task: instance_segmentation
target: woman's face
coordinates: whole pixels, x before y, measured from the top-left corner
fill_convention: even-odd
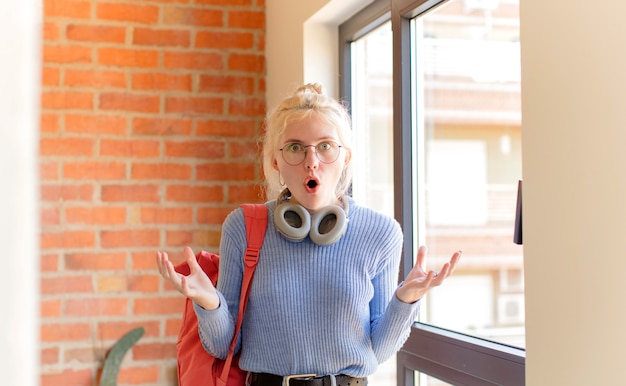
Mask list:
[[[321,162],[316,152],[326,152],[333,153],[332,146],[333,142],[341,146],[336,128],[322,121],[313,114],[301,120],[290,123],[286,128],[277,147],[284,149],[277,150],[274,160],[274,166],[278,171],[287,188],[291,191],[293,199],[312,212],[329,205],[338,203],[335,190],[345,166],[349,160],[350,155],[347,149],[340,147],[338,157],[334,162],[329,163]],[[288,164],[281,153],[288,151],[292,153],[300,153],[304,150],[304,160],[297,165],[292,159]]]

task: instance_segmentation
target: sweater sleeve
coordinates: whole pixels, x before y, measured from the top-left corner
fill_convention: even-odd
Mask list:
[[[234,334],[235,324],[238,312],[240,292],[243,274],[243,253],[246,243],[245,221],[242,208],[238,208],[229,214],[222,227],[222,237],[220,245],[220,259],[218,281],[216,289],[220,300],[220,306],[215,310],[206,310],[194,303],[194,309],[198,319],[198,328],[200,337],[205,350],[215,357],[222,359],[226,357]],[[235,348],[238,352],[240,344],[240,340]]]
[[[397,285],[402,246],[402,233],[398,224],[394,222],[394,226],[384,236],[377,239],[388,240],[383,245],[379,253],[379,272],[372,280],[375,295],[370,303],[371,321],[371,337],[373,351],[379,363],[386,361],[399,350],[409,336],[411,326],[419,312],[420,302],[409,304],[401,302],[395,295]]]

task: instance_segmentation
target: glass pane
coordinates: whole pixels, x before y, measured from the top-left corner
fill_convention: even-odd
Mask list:
[[[353,181],[353,195],[358,202],[393,217],[393,136],[392,79],[392,43],[391,24],[387,23],[352,43],[352,113],[355,148],[355,175]]]
[[[392,122],[393,118],[392,99],[392,43],[391,24],[387,23],[352,43],[351,49],[352,71],[352,95],[352,113],[355,148],[355,172],[352,188],[352,195],[361,204],[393,217],[393,131]],[[396,381],[396,362],[395,357],[380,365],[377,372],[369,378],[369,385],[394,385]]]
[[[514,223],[518,180],[522,178],[521,159],[520,50],[519,41],[518,0],[451,0],[433,11],[415,19],[412,24],[414,72],[414,104],[416,139],[414,154],[417,170],[418,243],[428,245],[428,269],[438,269],[458,248],[463,250],[462,260],[454,274],[444,284],[427,295],[420,316],[420,321],[441,327],[520,347],[524,347],[524,292],[522,247],[513,243]]]
[[[429,375],[424,373],[416,372],[415,375],[415,385],[418,386],[448,386],[452,384],[447,383]]]

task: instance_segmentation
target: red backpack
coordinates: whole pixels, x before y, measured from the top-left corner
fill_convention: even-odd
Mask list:
[[[180,330],[176,347],[177,353],[179,386],[229,386],[245,384],[246,372],[238,368],[239,354],[234,354],[235,347],[240,331],[249,293],[250,286],[267,226],[267,210],[264,204],[242,204],[246,221],[246,232],[248,245],[244,257],[245,265],[241,291],[239,311],[234,335],[227,358],[223,360],[213,357],[203,347],[198,334],[198,323],[191,300],[187,298]],[[200,266],[216,286],[218,276],[219,258],[217,254],[201,251],[196,257]],[[191,271],[185,261],[175,267],[176,271],[187,276]]]

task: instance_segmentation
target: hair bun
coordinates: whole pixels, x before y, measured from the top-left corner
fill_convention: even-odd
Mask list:
[[[319,83],[315,82],[317,83],[310,83],[303,85],[299,87],[295,90],[294,95],[301,94],[307,94],[309,93],[321,95],[326,95],[325,90],[323,86]]]

